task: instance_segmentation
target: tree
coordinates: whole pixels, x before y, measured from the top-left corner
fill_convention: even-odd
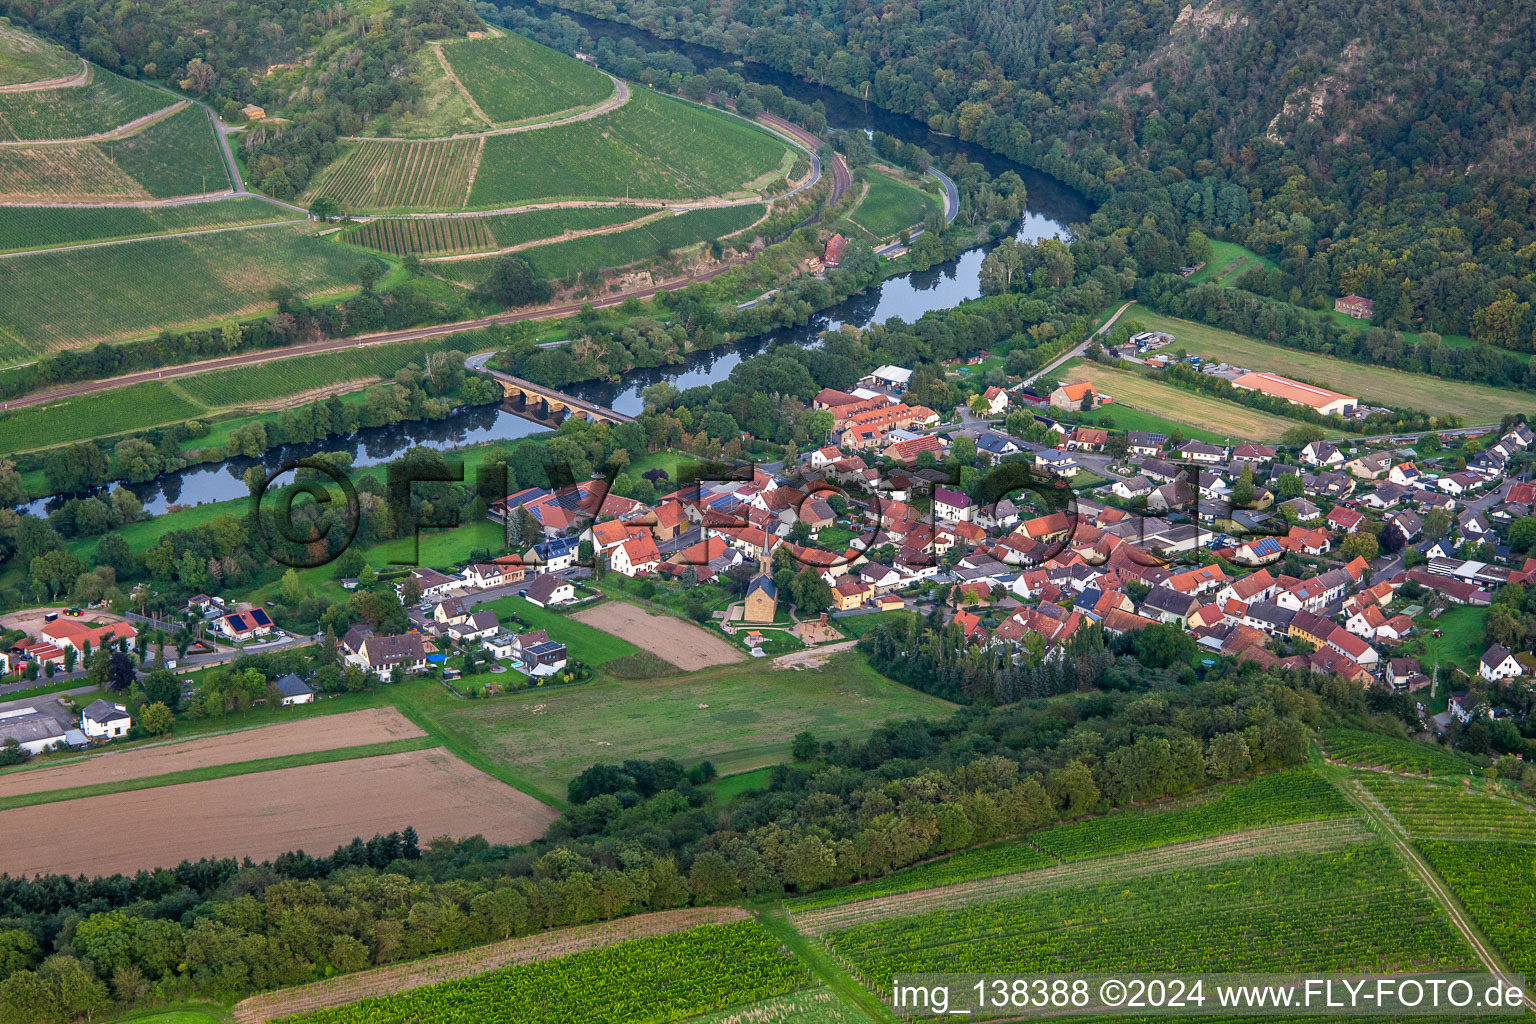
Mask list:
[[[417,604],[421,601],[423,592],[420,583],[413,577],[408,577],[401,583],[400,594],[400,603],[407,608]]]
[[[490,271],[481,290],[490,299],[505,307],[517,307],[545,301],[549,295],[548,285],[535,277],[531,268],[526,261],[512,254],[504,254],[493,259]]]
[[[355,271],[356,278],[362,286],[365,293],[371,293],[375,284],[383,274],[384,267],[377,261],[373,259],[366,259],[358,265]]]
[[[163,702],[157,701],[146,706],[140,711],[139,724],[144,730],[152,735],[162,735],[170,732],[174,726],[174,715],[169,707]]]
[[[1138,662],[1150,668],[1162,669],[1186,662],[1192,657],[1195,651],[1194,641],[1181,629],[1169,624],[1159,623],[1144,628],[1135,634],[1132,641],[1132,650]]]
[[[136,677],[136,672],[131,657],[123,651],[113,650],[107,656],[106,687],[116,692],[125,692],[131,687]]]
[[[818,744],[813,734],[808,731],[802,731],[794,737],[791,751],[792,757],[797,761],[808,761],[815,757],[819,749]]]
[[[320,196],[313,201],[309,209],[310,215],[321,221],[327,221],[340,216],[341,210],[339,203],[333,198],[326,196]]]
[[[1339,548],[1340,552],[1346,559],[1351,560],[1357,557],[1370,561],[1377,557],[1379,553],[1379,543],[1376,537],[1368,532],[1358,532],[1347,536],[1341,542]]]

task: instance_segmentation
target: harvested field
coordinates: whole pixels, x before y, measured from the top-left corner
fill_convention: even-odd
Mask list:
[[[1300,421],[1274,415],[1221,399],[1196,393],[1151,379],[1138,372],[1115,369],[1084,360],[1071,363],[1060,375],[1062,383],[1077,383],[1091,379],[1095,387],[1114,397],[1114,404],[1100,408],[1099,413],[1114,416],[1120,405],[1157,413],[1179,423],[1208,430],[1229,439],[1264,441],[1277,439],[1287,430],[1298,425]]]
[[[990,877],[819,908],[793,915],[793,925],[804,934],[820,935],[880,919],[896,918],[1003,898],[1016,893],[1074,886],[1175,870],[1218,865],[1233,860],[1293,853],[1317,853],[1353,846],[1376,837],[1359,819],[1339,819],[1270,827],[1169,846]]]
[[[543,835],[557,811],[483,774],[441,749],[428,749],[24,807],[0,813],[0,830],[8,839],[0,853],[0,871],[16,875],[47,873],[99,875],[172,865],[186,858],[248,856],[260,861],[294,849],[324,854],[354,838],[414,827],[422,837],[483,835],[492,842],[520,844]]]
[[[145,778],[210,766],[379,743],[425,735],[423,731],[393,708],[378,708],[304,719],[240,732],[100,754],[63,764],[54,764],[0,774],[0,798],[122,780]]]
[[[397,965],[393,965],[248,998],[233,1007],[235,1024],[256,1024],[298,1013],[351,1004],[366,998],[386,996],[437,983],[482,974],[505,966],[530,963],[710,924],[720,924],[747,918],[747,911],[736,906],[665,911],[552,931]]]
[[[684,671],[692,671],[741,660],[742,655],[726,641],[697,626],[674,617],[649,613],[634,605],[619,601],[608,601],[598,606],[575,613],[572,618],[623,639],[668,661]]]

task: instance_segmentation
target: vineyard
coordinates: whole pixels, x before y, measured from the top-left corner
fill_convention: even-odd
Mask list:
[[[593,105],[608,99],[614,90],[613,82],[595,68],[516,34],[508,33],[482,39],[456,41],[442,50],[460,83],[494,124],[508,124]]]
[[[5,259],[8,288],[0,292],[0,327],[32,354],[153,333],[163,329],[253,313],[270,306],[269,291],[281,283],[306,296],[354,289],[358,253],[314,236],[304,225],[277,224],[267,228],[166,239],[151,238],[118,246],[28,254]],[[15,359],[15,353],[0,352],[0,357]]]
[[[438,142],[362,142],[332,168],[311,192],[311,198],[326,197],[335,200],[348,210],[391,209],[456,209],[464,207],[466,192],[480,156],[482,140],[473,138]]]
[[[1128,879],[1108,877],[1065,887],[1032,888],[991,902],[860,924],[826,935],[828,945],[874,987],[887,990],[893,972],[995,972],[1000,964],[1015,972],[1151,971],[1419,970],[1470,967],[1474,961],[1453,926],[1421,884],[1412,879],[1385,844],[1370,840],[1343,851],[1256,856],[1241,863],[1180,867]]]
[[[346,239],[353,244],[403,257],[412,253],[425,256],[447,255],[507,248],[543,238],[558,236],[565,231],[578,231],[620,223],[643,216],[647,211],[632,206],[580,207],[530,211],[525,213],[460,217],[378,219],[352,228]]]
[[[1503,952],[1505,960],[1515,972],[1536,977],[1536,898],[1536,847],[1528,843],[1419,841],[1415,843],[1471,915],[1482,932]]]
[[[759,219],[764,208],[760,203],[746,206],[713,208],[660,217],[641,226],[611,233],[592,235],[520,250],[518,255],[528,262],[537,276],[548,279],[564,279],[581,272],[621,267],[687,246],[728,235],[741,230]],[[476,284],[491,267],[490,259],[448,263],[441,269],[447,276]]]
[[[1392,815],[1409,835],[1417,838],[1510,840],[1536,842],[1536,810],[1513,799],[1486,791],[1468,790],[1456,782],[1438,783],[1363,771],[1355,777]]]
[[[688,1024],[866,1024],[868,1018],[862,1013],[844,1004],[832,990],[820,988],[781,996],[746,1006],[738,1006],[689,1019]]]
[[[1359,767],[1379,768],[1430,776],[1459,775],[1464,776],[1476,771],[1476,765],[1461,755],[1429,743],[1422,743],[1359,730],[1332,729],[1322,732],[1323,747],[1331,759]]]
[[[168,384],[153,380],[114,391],[77,397],[48,405],[29,406],[0,415],[0,455],[46,447],[138,429],[146,426],[194,418],[206,411],[175,392]]]
[[[0,141],[69,139],[104,133],[174,104],[175,98],[92,65],[89,84],[82,86],[37,91],[0,94]]]
[[[505,206],[545,199],[640,197],[658,199],[698,198],[742,192],[745,185],[788,166],[789,151],[784,141],[734,116],[693,106],[637,88],[627,104],[599,117],[534,131],[489,137],[470,194],[469,206],[480,208]]]
[[[1248,782],[1220,788],[1185,805],[1125,812],[1049,828],[1029,835],[1036,847],[1063,860],[1073,860],[1124,851],[1147,848],[1283,823],[1349,817],[1357,813],[1321,775],[1309,768],[1298,768],[1256,777]]]
[[[230,183],[221,152],[206,114],[199,106],[189,105],[127,138],[97,145],[105,149],[119,168],[137,181],[148,194],[158,198],[220,191],[230,188]]]
[[[0,198],[10,202],[42,202],[63,199],[87,200],[149,199],[149,194],[130,176],[112,162],[99,146],[88,143],[0,147]]]
[[[967,851],[936,861],[907,868],[873,880],[818,893],[791,901],[789,909],[798,912],[886,895],[927,889],[963,881],[1026,871],[1057,863],[1057,859],[1034,848],[1025,840],[1018,840]]]
[[[46,81],[70,77],[80,69],[79,59],[58,46],[7,24],[0,24],[0,86]]]
[[[0,206],[0,252],[69,245],[77,243],[146,236],[163,233],[294,219],[301,216],[255,199],[232,198],[215,202],[153,208],[124,207],[89,209],[65,208],[21,208]],[[0,146],[0,161],[13,150]]]
[[[753,921],[711,925],[500,970],[469,978],[416,989],[388,998],[370,998],[356,1004],[285,1018],[295,1024],[406,1024],[426,1020],[438,1024],[619,1024],[674,1021],[791,992],[808,984],[809,972],[784,952],[775,939]]]

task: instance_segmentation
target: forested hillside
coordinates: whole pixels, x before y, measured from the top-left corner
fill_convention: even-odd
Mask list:
[[[1078,0],[931,0],[927,2],[672,5],[651,0],[562,0],[565,7],[722,48],[859,96],[1063,177],[1099,198],[1166,187],[1192,225],[1244,243],[1278,261],[1279,272],[1249,284],[1276,298],[1316,305],[1351,291],[1375,299],[1378,326],[1464,335],[1526,352],[1534,347],[1530,162],[1536,93],[1528,58],[1536,49],[1536,1],[1522,0],[1474,5],[1376,0],[1275,4],[1260,0],[1133,0],[1111,4]]]

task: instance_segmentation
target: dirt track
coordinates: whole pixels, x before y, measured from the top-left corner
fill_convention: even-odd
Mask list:
[[[542,836],[558,812],[476,770],[439,748],[51,803],[0,812],[0,871],[16,875],[55,873],[98,875],[164,866],[205,857],[250,857],[259,860],[300,849],[320,856],[355,838],[414,827],[425,844],[432,836],[481,834],[492,842],[520,844]]]
[[[610,600],[598,606],[575,613],[573,618],[636,645],[687,672],[742,660],[742,654],[724,640],[695,625],[674,617],[649,613],[636,606],[622,601]]]
[[[297,1013],[353,1003],[365,998],[387,996],[428,985],[484,973],[506,965],[530,963],[710,924],[721,924],[746,918],[748,912],[735,906],[662,911],[600,923],[566,928],[397,965],[392,965],[249,998],[235,1005],[232,1015],[237,1024],[257,1024]]]
[[[376,708],[329,716],[316,717],[233,733],[105,753],[62,764],[50,764],[0,775],[0,797],[4,797],[162,775],[185,770],[295,754],[380,743],[426,735],[418,727],[392,708]]]

